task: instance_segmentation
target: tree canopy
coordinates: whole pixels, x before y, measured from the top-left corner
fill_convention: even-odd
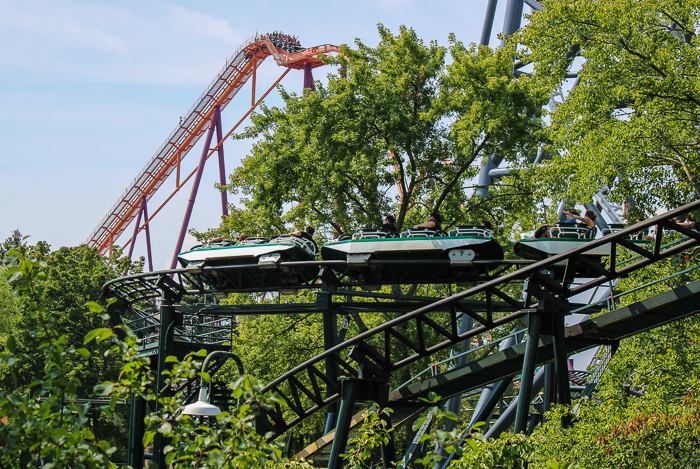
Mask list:
[[[339,56],[325,58],[328,63],[340,66],[338,74],[329,74],[328,85],[317,84],[317,90],[298,95],[281,90],[284,108],[266,107],[252,117],[252,125],[235,138],[259,138],[249,154],[231,176],[227,189],[234,194],[243,194],[243,208],[235,208],[219,229],[218,234],[285,232],[290,226],[317,225],[335,223],[344,231],[379,224],[383,214],[394,213],[399,228],[421,222],[430,211],[444,211],[448,226],[471,219],[468,208],[471,195],[467,187],[480,168],[480,163],[497,150],[510,162],[526,159],[533,154],[540,135],[541,122],[536,118],[539,107],[545,102],[546,94],[537,89],[537,82],[514,75],[512,64],[513,49],[466,46],[451,36],[449,51],[452,62],[446,65],[447,49],[434,42],[424,43],[411,28],[402,27],[396,36],[379,24],[380,43],[375,47],[370,47],[357,40],[354,48],[343,44]]]
[[[697,65],[700,60],[700,45],[696,33],[700,20],[700,5],[697,0],[624,0],[612,2],[601,0],[572,1],[549,0],[544,9],[531,15],[529,24],[514,38],[524,46],[523,55],[534,64],[534,74],[552,91],[557,90],[569,72],[578,72],[580,80],[551,116],[550,136],[555,155],[537,175],[540,179],[539,186],[555,197],[567,195],[579,200],[587,200],[605,184],[613,188],[612,197],[621,200],[633,195],[639,208],[648,211],[660,205],[673,207],[685,201],[690,190],[700,195],[700,96]]]
[[[44,314],[51,323],[51,327],[55,333],[66,337],[68,345],[79,348],[86,333],[103,324],[100,315],[86,310],[84,305],[99,298],[103,284],[128,272],[139,272],[143,262],[132,262],[115,249],[110,257],[102,257],[96,249],[83,245],[75,247],[62,247],[52,252],[48,243],[40,241],[31,246],[17,231],[3,243],[2,256],[13,249],[42,263],[45,280],[41,285],[41,292],[46,310]],[[17,307],[12,289],[14,281],[8,282],[6,289],[0,281],[0,305],[14,313],[12,317],[3,319],[11,321],[8,325],[15,336],[17,350],[22,353],[14,368],[14,373],[0,373],[0,385],[6,390],[27,386],[43,373],[42,353],[39,349],[38,326],[31,307]],[[118,373],[120,365],[117,357],[107,358],[98,353],[91,357],[87,364],[76,364],[69,372],[79,378],[90,389],[97,383]]]

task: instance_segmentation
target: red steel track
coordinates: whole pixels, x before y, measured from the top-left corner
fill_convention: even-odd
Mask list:
[[[268,56],[273,56],[277,64],[288,69],[304,69],[305,65],[313,68],[323,65],[320,54],[336,53],[340,51],[338,47],[331,45],[322,45],[291,53],[274,45],[266,35],[256,35],[241,45],[199,98],[133,181],[91,234],[86,244],[98,248],[101,254],[105,254],[136,216],[144,196],[149,200],[173,171],[177,170],[177,192],[187,180],[180,184],[180,162],[208,128],[215,106],[219,105],[222,111],[252,75],[253,77],[253,95],[255,87],[255,71]],[[159,209],[152,214],[152,219]]]

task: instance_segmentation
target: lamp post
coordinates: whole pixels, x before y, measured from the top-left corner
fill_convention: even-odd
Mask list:
[[[216,416],[222,412],[219,408],[209,402],[209,391],[207,383],[202,379],[198,399],[196,402],[186,405],[183,409],[182,414],[189,415],[210,416]],[[234,359],[238,367],[240,376],[243,374],[243,366],[239,357],[231,352],[215,351],[208,354],[202,365],[201,373],[206,373],[209,365],[212,360],[218,358]]]

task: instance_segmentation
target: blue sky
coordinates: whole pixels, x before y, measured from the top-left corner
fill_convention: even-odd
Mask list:
[[[479,41],[486,4],[485,0],[440,1],[388,0],[341,2],[210,1],[206,2],[82,1],[0,1],[0,234],[0,241],[17,228],[34,241],[46,240],[55,248],[80,244],[85,240],[239,45],[254,34],[280,30],[298,37],[303,46],[352,43],[357,37],[370,46],[377,43],[376,24],[382,23],[396,33],[401,24],[414,28],[420,37],[446,45],[448,34],[454,32],[459,40],[469,43]],[[190,189],[185,186],[152,223],[155,269],[164,268],[169,264]],[[205,170],[190,226],[202,230],[219,224],[218,194],[212,186],[219,176],[213,159]],[[248,110],[251,90],[247,85],[222,113],[225,133]],[[269,58],[258,71],[257,95],[269,87],[283,70]],[[228,141],[224,144],[228,172],[245,156],[251,142]],[[290,91],[301,91],[303,72],[291,71],[281,83]],[[172,176],[148,205],[151,213],[176,185]],[[201,149],[201,141],[182,163],[187,174],[196,165]],[[506,0],[502,0],[497,12],[491,44],[502,27]],[[145,255],[145,242],[140,234],[135,255]],[[320,68],[313,73],[317,80],[333,70]],[[116,244],[122,244],[132,235],[130,227]],[[280,102],[273,90],[266,104]]]

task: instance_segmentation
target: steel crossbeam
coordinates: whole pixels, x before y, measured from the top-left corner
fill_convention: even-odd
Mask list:
[[[561,306],[565,313],[568,298],[592,289],[601,284],[643,268],[652,263],[671,256],[700,244],[700,235],[689,236],[686,241],[665,249],[661,249],[665,228],[670,232],[686,235],[685,230],[670,220],[674,217],[700,208],[700,200],[672,211],[596,240],[567,252],[542,261],[419,309],[360,334],[296,367],[266,386],[263,391],[281,391],[292,389],[298,394],[305,385],[298,377],[308,374],[310,368],[321,374],[326,359],[340,360],[340,356],[347,357],[342,364],[350,376],[358,376],[360,366],[370,367],[374,374],[387,375],[418,360],[502,325],[510,323],[532,311],[538,306],[531,298],[545,298],[550,305]],[[638,231],[655,225],[659,226],[653,250],[638,252],[642,259],[621,268],[601,267],[600,276],[571,289],[566,274],[561,282],[540,274],[563,262],[567,262],[567,272],[576,270],[574,264],[587,250],[610,243],[614,250],[617,245],[626,246],[626,238]],[[531,294],[518,311],[496,319],[488,313],[484,316],[474,313],[469,315],[481,322],[480,326],[462,334],[457,334],[438,325],[434,317],[427,316],[440,308],[455,306],[450,309],[449,324],[456,324],[457,305],[459,301],[481,296],[513,281],[527,278]],[[261,431],[279,434],[330,403],[340,399],[339,389],[335,384],[325,398],[313,398],[301,411],[297,402],[292,409],[293,415],[287,418],[276,411],[268,411],[258,423]],[[408,347],[406,353],[400,356],[391,356],[395,352],[391,345],[391,340],[397,340]],[[417,338],[409,337],[402,331],[417,330]],[[429,335],[434,339],[430,344],[424,339]],[[518,300],[510,298],[511,302],[517,304]],[[499,292],[503,296],[509,296],[503,292]]]
[[[132,302],[159,296],[157,282],[162,276],[172,276],[188,294],[203,294],[243,292],[263,292],[289,288],[300,289],[319,288],[323,279],[322,274],[314,278],[307,278],[297,271],[303,281],[298,284],[287,284],[278,272],[287,269],[297,269],[310,266],[317,267],[320,271],[325,268],[347,266],[346,261],[339,260],[294,261],[280,262],[277,269],[261,269],[258,264],[246,264],[223,266],[209,266],[198,269],[170,269],[126,276],[107,283],[104,287],[105,292]],[[337,278],[328,281],[338,287],[376,285],[375,281],[363,282],[338,280]],[[483,262],[507,268],[522,264],[530,265],[534,261],[484,261]],[[404,265],[404,261],[370,260],[369,265],[400,267]],[[443,262],[440,260],[418,259],[409,262],[416,265],[430,265]],[[444,284],[447,280],[443,277],[432,279],[426,276],[424,284]],[[228,275],[228,283],[218,280],[217,273],[224,273]],[[497,278],[495,274],[478,278],[482,281]],[[262,275],[261,280],[255,280],[251,273]],[[265,284],[266,280],[277,281],[269,286]],[[385,281],[387,285],[401,282]],[[501,293],[493,292],[500,298]],[[139,284],[139,289],[133,286]],[[235,274],[236,279],[230,278]],[[244,286],[244,281],[249,283]],[[450,261],[444,261],[447,265]],[[204,282],[205,277],[208,283]]]
[[[700,244],[700,235],[676,224],[671,218],[700,208],[698,201],[557,255],[488,281],[468,290],[428,304],[342,342],[284,374],[265,387],[264,391],[278,392],[291,408],[285,413],[279,406],[263,412],[257,423],[259,432],[278,435],[309,416],[341,398],[341,388],[338,381],[328,377],[326,372],[329,362],[337,371],[337,376],[364,379],[385,379],[397,370],[430,355],[532,313],[546,303],[545,312],[556,315],[567,314],[570,309],[568,300],[575,295],[592,290],[598,286],[634,272],[662,259],[668,258]],[[258,269],[257,265],[206,267],[199,269],[177,269],[125,277],[104,285],[105,296],[117,296],[120,311],[125,312],[135,301],[160,296],[166,291],[175,296],[226,292],[203,282],[201,273],[207,271],[225,272]],[[584,255],[589,250],[607,244],[611,246],[613,259],[619,259],[618,247],[634,253],[626,262],[593,265]],[[646,250],[626,240],[631,234],[652,226],[657,226],[656,238]],[[290,268],[315,265],[321,268],[342,265],[345,261],[298,261],[281,263],[281,267]],[[570,283],[574,273],[583,268],[596,272],[597,277],[575,286]],[[504,287],[524,280],[527,294],[524,301],[514,297]],[[456,324],[465,314],[477,321],[478,326],[461,334]],[[353,303],[332,304],[336,311],[354,307]],[[674,242],[663,245],[663,238],[674,236]],[[319,284],[310,281],[305,287],[318,288]]]

